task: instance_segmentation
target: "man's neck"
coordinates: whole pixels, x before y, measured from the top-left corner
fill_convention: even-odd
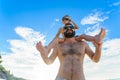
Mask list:
[[[67,38],[66,37],[65,42],[75,42],[75,37],[71,37],[73,38]]]

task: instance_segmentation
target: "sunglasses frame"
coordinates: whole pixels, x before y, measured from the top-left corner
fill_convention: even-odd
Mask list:
[[[65,27],[64,25],[64,29],[69,29],[67,28],[74,29],[74,26],[70,25],[66,25]]]
[[[71,19],[67,18],[64,18],[63,21],[66,20],[66,21]]]

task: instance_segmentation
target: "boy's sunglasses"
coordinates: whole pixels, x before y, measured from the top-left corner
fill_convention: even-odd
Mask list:
[[[65,18],[62,20],[71,20],[69,18]]]

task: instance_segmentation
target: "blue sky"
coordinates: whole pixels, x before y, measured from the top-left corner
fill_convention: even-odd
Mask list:
[[[0,0],[0,54],[3,55],[3,65],[15,75],[18,76],[32,80],[36,80],[40,78],[41,78],[45,80],[52,79],[51,80],[55,78],[57,72],[58,66],[58,62],[55,62],[53,65],[49,66],[45,65],[42,61],[40,57],[38,52],[36,51],[35,46],[36,42],[40,40],[46,45],[53,39],[59,28],[63,26],[61,19],[64,15],[68,14],[75,23],[79,25],[79,30],[76,31],[78,36],[79,35],[83,33],[91,35],[95,35],[95,34],[99,33],[101,27],[105,28],[107,32],[107,34],[104,40],[102,57],[100,63],[96,64],[91,61],[86,56],[85,63],[85,73],[86,77],[92,80],[96,79],[96,75],[99,80],[104,80],[115,79],[120,78],[120,72],[118,72],[118,70],[120,71],[119,67],[120,62],[119,57],[120,59],[120,46],[117,44],[120,43],[120,37],[119,33],[120,27],[119,29],[120,23],[120,0],[69,0],[71,1],[65,0],[58,0],[60,1],[54,0],[18,0]],[[42,75],[43,73],[47,75],[48,71],[51,72],[56,72],[50,75],[48,73],[48,79],[46,79],[44,75]],[[33,73],[28,72],[32,69]],[[93,69],[88,69],[93,66]],[[52,68],[56,69],[54,70],[50,69]],[[19,66],[14,66],[14,65],[18,65]],[[90,75],[90,74],[94,74],[95,75]],[[91,43],[90,46],[92,46]],[[8,63],[11,62],[13,63]],[[106,70],[103,69],[105,68]],[[24,73],[25,75],[22,74]],[[40,77],[38,76],[41,75]]]

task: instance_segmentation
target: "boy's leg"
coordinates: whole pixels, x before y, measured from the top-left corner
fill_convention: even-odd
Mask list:
[[[83,39],[87,40],[85,41],[90,41],[98,43],[96,44],[101,44],[103,40],[104,36],[105,38],[106,33],[105,29],[101,28],[101,30],[99,34],[95,36],[91,36],[89,35],[83,34],[77,37],[76,38],[77,41],[81,41]]]
[[[95,41],[95,40],[94,36],[86,35],[87,34],[83,34],[81,35],[76,37],[77,42],[78,41],[82,41],[82,39],[85,39],[87,41]]]

